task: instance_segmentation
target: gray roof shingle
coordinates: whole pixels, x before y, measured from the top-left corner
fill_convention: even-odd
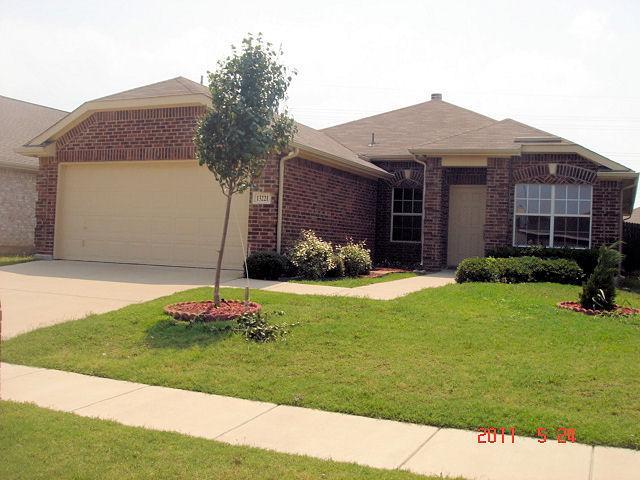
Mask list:
[[[65,116],[68,112],[7,97],[0,95],[0,164],[22,168],[38,168],[38,159],[21,155],[14,151],[35,136]]]

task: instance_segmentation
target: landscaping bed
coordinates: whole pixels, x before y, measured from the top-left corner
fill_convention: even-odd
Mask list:
[[[537,429],[575,428],[578,442],[640,449],[640,361],[640,317],[585,316],[557,308],[558,302],[578,297],[581,287],[544,283],[528,284],[466,283],[425,290],[391,301],[336,297],[305,296],[263,291],[252,291],[252,299],[262,305],[265,312],[284,310],[284,321],[297,324],[284,341],[256,344],[230,332],[213,333],[207,324],[187,324],[169,319],[162,309],[166,304],[210,298],[210,288],[200,288],[76,321],[37,330],[2,342],[2,361],[65,370],[144,383],[401,421],[475,430],[479,426],[515,426],[517,434],[535,436]],[[640,307],[640,295],[621,291],[616,302],[622,306]],[[224,298],[242,299],[242,289],[223,289]]]
[[[220,305],[216,307],[213,301],[195,301],[175,303],[164,307],[164,312],[177,320],[211,322],[233,320],[244,314],[253,314],[257,313],[261,310],[261,306],[254,302],[230,301],[222,300]]]

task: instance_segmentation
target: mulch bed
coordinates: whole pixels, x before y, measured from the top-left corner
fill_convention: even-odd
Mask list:
[[[244,314],[251,313],[258,313],[261,309],[261,305],[254,302],[250,302],[246,305],[241,301],[236,301],[232,300],[228,301],[222,300],[219,307],[215,307],[213,301],[185,302],[168,305],[164,307],[164,312],[177,320],[211,322],[232,320]]]
[[[369,274],[363,276],[360,278],[377,278],[393,273],[400,273],[411,272],[408,270],[397,268],[377,268],[370,271]]]
[[[568,301],[557,303],[557,307],[581,313],[588,315],[609,315],[614,314],[626,316],[629,315],[640,314],[640,309],[620,306],[616,305],[614,310],[609,311],[583,308],[578,302]]]

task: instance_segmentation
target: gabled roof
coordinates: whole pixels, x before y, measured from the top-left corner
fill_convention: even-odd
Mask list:
[[[178,77],[118,93],[86,102],[57,122],[52,125],[48,123],[49,128],[27,142],[20,143],[23,147],[19,149],[22,154],[38,157],[55,154],[55,140],[62,135],[97,111],[147,108],[186,105],[199,105],[210,106],[210,91],[207,87],[183,77]],[[368,161],[363,159],[334,139],[319,131],[298,123],[298,130],[294,138],[294,146],[302,152],[301,156],[305,156],[321,161],[325,161],[333,166],[373,177],[382,177],[391,176],[387,172]]]
[[[35,135],[65,116],[68,112],[7,97],[0,95],[0,165],[13,168],[32,169],[38,169],[38,160],[18,154],[14,151]]]
[[[209,88],[205,86],[184,77],[179,76],[171,79],[139,87],[103,97],[99,98],[93,101],[104,101],[123,100],[138,99],[162,97],[195,94],[203,94],[210,96]]]
[[[412,147],[409,151],[429,153],[453,151],[460,153],[467,151],[476,151],[498,152],[503,151],[507,154],[520,154],[522,142],[526,144],[528,140],[535,143],[553,143],[557,145],[571,144],[572,143],[546,132],[524,124],[511,119],[505,119],[477,129],[467,131]]]
[[[306,150],[310,153],[329,155],[350,164],[357,169],[377,172],[383,175],[388,174],[384,170],[368,161],[360,158],[353,152],[332,138],[321,131],[312,128],[297,122],[296,123],[297,130],[294,137],[293,146]]]
[[[415,105],[372,116],[321,130],[356,153],[372,158],[378,158],[388,156],[408,156],[410,147],[490,125],[497,122],[491,118],[441,100],[432,100]],[[374,145],[370,145],[372,133],[375,137]]]

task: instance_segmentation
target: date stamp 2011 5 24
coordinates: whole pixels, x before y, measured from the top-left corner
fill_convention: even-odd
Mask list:
[[[515,443],[516,439],[516,431],[515,427],[479,427],[477,431],[482,432],[477,435],[477,443],[486,444],[496,444]],[[574,428],[569,428],[561,427],[556,430],[555,441],[560,444],[569,442],[574,443],[576,440],[576,433]],[[547,429],[543,427],[537,427],[536,436],[538,443],[545,443],[549,440],[553,440],[553,437],[549,437],[547,433]]]

